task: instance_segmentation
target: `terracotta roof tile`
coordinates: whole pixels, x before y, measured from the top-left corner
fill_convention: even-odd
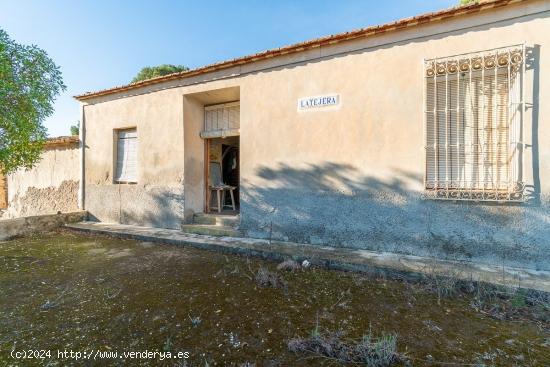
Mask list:
[[[56,147],[65,146],[75,145],[79,143],[79,137],[77,136],[61,136],[57,137],[54,137],[46,139],[44,146],[46,148],[52,148]]]

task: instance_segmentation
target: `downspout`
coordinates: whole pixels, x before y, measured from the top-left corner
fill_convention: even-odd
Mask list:
[[[81,210],[85,210],[85,125],[85,106],[82,102],[80,105],[80,116],[79,139],[79,149],[80,171],[80,175],[78,195],[78,208]]]

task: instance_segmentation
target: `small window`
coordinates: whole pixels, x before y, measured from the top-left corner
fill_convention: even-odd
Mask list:
[[[436,199],[490,201],[523,201],[523,180],[521,159],[523,154],[522,134],[523,98],[524,46],[520,45],[471,54],[427,60],[425,67],[425,125],[426,155],[425,188],[427,196]]]
[[[117,134],[117,149],[115,181],[119,183],[137,183],[137,133],[136,129],[128,129],[126,130],[119,130]]]

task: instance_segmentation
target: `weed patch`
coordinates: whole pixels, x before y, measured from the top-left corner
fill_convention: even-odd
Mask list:
[[[374,338],[371,333],[364,336],[359,340],[345,340],[342,333],[334,332],[323,334],[317,328],[312,331],[310,336],[306,338],[297,338],[291,339],[288,343],[288,350],[295,353],[310,353],[323,358],[328,358],[340,363],[345,363],[362,364],[371,367],[386,367],[393,366],[399,363],[407,363],[407,358],[397,352],[397,337],[394,335],[383,335],[379,338]]]
[[[446,277],[442,276],[428,275],[420,283],[422,288],[432,293],[437,294],[439,305],[442,298],[463,297],[471,297],[470,306],[477,311],[499,320],[513,320],[532,321],[538,324],[541,329],[546,330],[550,330],[550,293],[522,288],[508,287],[473,281],[461,280],[451,276]]]
[[[268,287],[285,289],[287,288],[287,284],[280,275],[267,269],[263,267],[260,267],[257,272],[255,276],[255,280],[258,285],[262,287]]]
[[[293,272],[298,271],[302,269],[300,265],[296,261],[292,260],[289,259],[284,261],[277,266],[277,270],[284,271],[288,271]]]

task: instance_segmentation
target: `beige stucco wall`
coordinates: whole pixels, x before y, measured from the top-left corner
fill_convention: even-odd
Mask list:
[[[1,218],[5,219],[46,214],[54,214],[60,211],[64,213],[77,210],[78,186],[80,178],[80,166],[78,145],[46,148],[42,153],[40,161],[31,170],[21,169],[7,176],[8,200],[8,208]]]
[[[183,96],[176,90],[172,89],[85,107],[86,145],[85,163],[86,171],[86,206],[91,216],[103,221],[160,226],[178,227],[183,216],[183,176],[184,156],[183,133]],[[138,135],[138,184],[115,184],[113,180],[116,130],[135,127]]]
[[[236,67],[231,69],[93,99],[84,106],[87,126],[86,179],[87,209],[100,220],[121,221],[120,210],[127,203],[113,200],[104,193],[124,192],[126,187],[112,184],[112,135],[115,128],[137,126],[140,139],[140,187],[185,188],[184,199],[179,202],[187,213],[200,210],[204,205],[203,148],[198,133],[202,124],[201,99],[213,90],[239,88],[241,107],[241,226],[251,236],[264,236],[267,228],[273,228],[275,237],[288,240],[464,259],[473,259],[550,269],[548,253],[549,240],[550,150],[550,105],[541,102],[550,99],[550,17],[550,4],[546,1],[531,2],[334,45]],[[526,98],[529,106],[524,123],[527,132],[526,181],[534,199],[526,205],[492,205],[477,203],[435,202],[421,198],[424,172],[423,127],[423,59],[465,53],[525,42],[534,56],[528,66]],[[302,112],[297,111],[298,98],[338,92],[342,101],[337,109]],[[183,213],[168,208],[165,222],[157,220],[156,225],[173,228]],[[136,215],[136,223],[149,224],[152,218]]]

